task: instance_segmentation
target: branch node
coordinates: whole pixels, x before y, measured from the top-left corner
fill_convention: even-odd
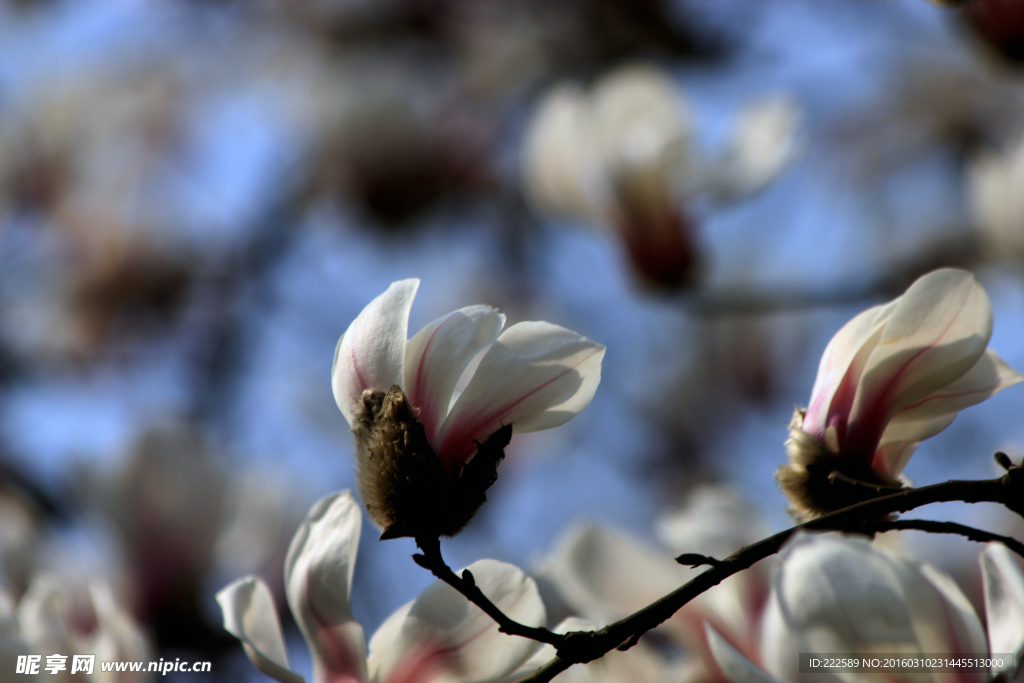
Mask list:
[[[476,587],[475,579],[473,575],[469,569],[464,569],[462,573],[462,578],[468,587]]]
[[[688,566],[695,567],[706,565],[710,566],[714,568],[718,568],[722,566],[723,562],[712,557],[696,553],[685,553],[676,557],[675,561],[680,564]]]
[[[1007,454],[1003,452],[999,451],[994,454],[994,458],[997,463],[1006,470],[1008,471],[1014,467],[1013,463]]]

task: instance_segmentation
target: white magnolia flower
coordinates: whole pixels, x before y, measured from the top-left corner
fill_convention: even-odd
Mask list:
[[[1024,137],[1015,146],[1004,153],[985,153],[974,159],[968,170],[968,196],[975,227],[978,231],[983,247],[994,257],[1010,256],[1024,261],[1024,194],[1019,189],[1024,186]]]
[[[371,639],[368,654],[364,631],[351,615],[350,596],[362,516],[353,495],[347,491],[327,496],[314,504],[292,541],[285,563],[286,594],[291,611],[313,654],[313,683],[422,683],[433,680],[482,682],[499,680],[520,668],[538,648],[536,641],[502,634],[493,620],[449,586],[438,581],[387,619]],[[242,641],[244,650],[258,670],[280,683],[303,683],[304,678],[290,669],[282,633],[270,587],[258,577],[248,576],[222,589],[216,598],[223,611],[225,629]],[[480,560],[469,567],[480,589],[509,617],[530,626],[543,626],[547,615],[534,582],[515,567],[491,560]]]
[[[522,148],[522,173],[525,190],[532,203],[542,212],[608,227],[620,236],[638,273],[652,284],[673,288],[691,282],[697,259],[695,234],[685,207],[688,197],[703,192],[722,199],[735,198],[761,188],[792,160],[796,149],[795,140],[799,117],[790,99],[778,96],[752,105],[741,114],[720,159],[707,164],[695,152],[695,131],[687,101],[673,77],[651,64],[626,65],[604,76],[588,91],[575,84],[558,84],[541,100],[525,132]]]
[[[987,634],[972,607],[951,577],[928,564],[901,558],[863,539],[834,534],[798,534],[782,553],[762,631],[761,668],[739,653],[711,628],[709,632],[713,653],[732,683],[762,683],[798,680],[798,653],[907,654],[1011,655],[1018,660],[1024,648],[1024,574],[1006,546],[990,543],[979,557],[985,584]],[[996,672],[959,670],[946,673],[912,674],[893,672],[883,680],[989,681]],[[832,674],[813,674],[814,680],[851,681],[882,680],[876,675],[852,673]]]
[[[14,643],[23,643],[28,652],[41,655],[40,670],[45,667],[47,655],[66,654],[65,669],[54,674],[42,670],[38,678],[57,682],[86,681],[93,683],[140,683],[153,679],[149,672],[103,672],[100,666],[100,661],[147,661],[152,659],[148,640],[132,617],[117,601],[109,585],[101,580],[77,581],[45,573],[34,580],[28,592],[22,597],[16,613],[18,632],[0,626],[0,631],[8,631],[0,651],[10,649]],[[73,655],[95,655],[92,674],[71,673]],[[6,620],[0,607],[0,625]]]
[[[412,279],[394,283],[362,311],[338,342],[332,371],[333,395],[356,436],[359,493],[374,521],[385,530],[385,536],[455,534],[466,524],[484,500],[484,491],[496,479],[495,469],[511,434],[548,429],[565,423],[588,405],[597,388],[605,348],[571,331],[546,322],[521,322],[501,332],[506,317],[487,305],[461,308],[428,324],[411,339],[407,339],[408,315],[420,281]],[[467,369],[476,356],[482,353],[475,369]],[[455,392],[461,378],[466,384],[460,394]]]
[[[542,562],[537,574],[551,584],[567,607],[592,622],[608,623],[622,618],[656,601],[706,570],[702,567],[685,567],[674,561],[675,554],[696,553],[722,559],[761,536],[761,526],[751,510],[731,491],[720,486],[698,489],[683,508],[660,517],[655,532],[666,548],[652,547],[610,528],[590,524],[577,526],[570,530]],[[710,623],[742,651],[751,656],[757,649],[756,635],[768,590],[768,574],[761,565],[731,577],[687,604],[661,627],[661,632],[686,652],[686,681],[724,681],[708,646],[704,623]]]
[[[826,485],[833,470],[858,480],[895,486],[918,442],[944,430],[961,411],[1024,379],[987,346],[992,332],[992,310],[986,293],[969,272],[943,268],[920,278],[899,298],[863,312],[851,320],[832,338],[823,355],[808,408],[795,414],[787,447],[790,462],[779,469],[778,480],[792,502],[794,514],[804,518],[855,503]]]

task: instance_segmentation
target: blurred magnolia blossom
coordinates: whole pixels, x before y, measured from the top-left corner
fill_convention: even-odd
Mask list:
[[[579,525],[569,531],[538,567],[537,577],[551,584],[568,609],[590,621],[606,625],[652,603],[700,574],[704,569],[683,566],[673,560],[674,555],[691,552],[721,559],[759,538],[765,530],[753,512],[733,491],[715,485],[696,490],[685,507],[659,517],[654,530],[665,548],[652,547],[609,528],[595,525]],[[710,623],[737,648],[752,657],[756,651],[758,629],[768,592],[767,565],[761,564],[731,577],[687,604],[659,629],[686,653],[684,670],[677,672],[692,683],[724,680],[708,646],[704,623]]]
[[[566,422],[588,405],[598,386],[605,348],[571,331],[546,322],[521,322],[501,332],[506,317],[487,305],[461,308],[428,324],[411,339],[407,339],[408,315],[420,281],[412,279],[394,283],[362,311],[338,342],[332,370],[332,386],[338,406],[356,435],[358,491],[373,521],[384,530],[384,537],[453,535],[461,530],[485,500],[485,491],[497,477],[496,469],[512,434],[553,428]]]
[[[650,64],[631,64],[607,74],[588,91],[575,84],[557,84],[543,98],[533,114],[522,143],[522,173],[526,194],[539,211],[611,228],[619,234],[639,275],[650,283],[667,288],[691,284],[699,259],[697,238],[686,202],[702,192],[722,200],[739,198],[764,186],[790,162],[797,150],[798,108],[788,97],[777,96],[755,103],[742,112],[719,159],[708,163],[699,158],[694,146],[696,133],[684,94],[671,75]]]
[[[439,581],[426,588],[417,599],[403,606],[388,618],[370,639],[368,655],[364,629],[351,617],[350,594],[361,525],[360,509],[350,491],[330,495],[315,503],[293,539],[285,564],[285,584],[288,604],[313,656],[313,683],[328,683],[336,681],[410,683],[433,681],[497,681],[520,669],[540,646],[536,641],[499,633],[497,623],[452,588]],[[282,683],[298,683],[306,680],[290,668],[272,593],[264,580],[250,575],[231,584],[218,593],[217,599],[224,614],[224,628],[242,641],[246,653],[259,671]],[[513,566],[491,560],[481,560],[468,567],[481,590],[509,617],[530,626],[543,626],[547,615],[534,581]]]
[[[1019,261],[1024,261],[1024,194],[1020,190],[1024,185],[1024,136],[1016,144],[1000,152],[988,152],[980,154],[972,161],[968,171],[968,194],[973,222],[984,248],[994,258],[1011,257]]]
[[[1018,660],[1024,650],[1024,575],[1010,551],[1000,543],[990,543],[979,556],[984,583],[987,634],[973,607],[952,578],[931,565],[902,558],[860,537],[799,533],[782,552],[766,613],[758,667],[709,626],[710,645],[723,671],[733,683],[773,683],[805,679],[852,682],[882,680],[883,675],[858,673],[798,675],[798,653],[845,653],[861,655],[895,654],[916,655],[928,654],[997,655]],[[925,674],[892,672],[883,676],[889,681],[990,681],[996,672],[957,670],[944,673]]]
[[[871,489],[829,479],[833,472],[859,482],[900,487],[899,477],[919,442],[944,430],[961,411],[1024,379],[987,346],[992,332],[992,310],[987,294],[968,271],[943,268],[921,277],[900,298],[867,310],[852,319],[830,341],[822,357],[808,408],[795,411],[787,444],[788,463],[780,467],[776,478],[791,502],[791,513],[801,521],[857,502],[867,495],[878,495]]]
[[[8,672],[13,672],[17,655],[32,653],[43,655],[39,676],[25,676],[26,680],[38,679],[63,683],[79,682],[104,683],[140,683],[153,679],[148,672],[102,672],[100,661],[146,661],[151,659],[152,649],[146,636],[124,607],[118,603],[110,586],[102,580],[86,580],[45,573],[35,579],[14,612],[6,599],[0,600],[0,662]],[[73,655],[96,655],[92,674],[71,673]],[[55,654],[66,655],[66,670],[52,674],[43,670],[47,656]]]

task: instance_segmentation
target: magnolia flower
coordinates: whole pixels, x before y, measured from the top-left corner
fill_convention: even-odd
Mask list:
[[[4,633],[0,650],[14,655],[14,644],[23,644],[25,651],[43,656],[42,665],[46,663],[45,657],[56,653],[68,656],[65,670],[54,674],[46,673],[38,676],[58,683],[86,681],[93,683],[140,683],[153,679],[148,672],[104,672],[99,665],[99,661],[150,661],[152,651],[147,639],[132,617],[117,601],[109,585],[101,580],[81,581],[45,574],[36,579],[18,605],[15,623],[0,606],[0,633]],[[71,675],[72,655],[96,655],[92,674],[78,673]]]
[[[789,99],[776,97],[748,108],[737,122],[721,158],[709,164],[699,160],[694,150],[694,128],[685,97],[671,76],[651,64],[631,64],[602,77],[589,92],[574,84],[558,84],[540,102],[524,136],[522,156],[523,185],[530,201],[542,212],[609,227],[621,237],[636,270],[647,282],[664,287],[677,287],[691,283],[698,260],[695,232],[685,207],[687,197],[702,191],[726,200],[758,190],[784,168],[795,154],[796,108]]]
[[[417,599],[403,606],[387,619],[369,641],[369,655],[363,628],[352,617],[350,603],[351,586],[361,526],[361,512],[352,494],[347,491],[326,496],[314,504],[293,539],[284,565],[287,601],[313,656],[313,683],[425,683],[442,676],[447,680],[484,682],[501,679],[521,667],[539,646],[535,641],[499,633],[497,624],[453,589],[439,581],[426,588]],[[219,591],[217,598],[223,612],[225,629],[242,641],[244,650],[258,670],[280,683],[304,683],[304,678],[291,670],[271,590],[262,579],[249,575]],[[525,625],[541,626],[547,617],[535,583],[515,567],[491,560],[480,560],[469,567],[479,588],[506,614]]]
[[[487,305],[462,308],[428,324],[407,341],[408,314],[420,281],[412,279],[394,283],[362,311],[338,342],[332,372],[334,397],[356,436],[358,489],[372,520],[385,531],[382,537],[453,535],[462,529],[484,501],[486,489],[496,480],[496,467],[512,434],[548,429],[566,423],[589,403],[600,380],[600,370],[605,348],[571,331],[546,322],[522,322],[500,333],[506,317]],[[475,356],[482,353],[475,371],[466,369]],[[461,378],[468,381],[460,394],[455,392]]]
[[[992,311],[987,295],[969,272],[944,268],[921,277],[899,298],[861,313],[845,325],[828,344],[823,355],[808,409],[795,411],[787,447],[789,463],[780,467],[776,477],[791,502],[793,515],[804,520],[858,502],[866,489],[830,486],[830,476],[834,471],[856,480],[895,487],[918,442],[939,433],[949,425],[960,410],[978,403],[1023,379],[994,352],[986,349],[992,330]]]
[[[752,511],[731,490],[711,486],[697,490],[684,508],[659,517],[655,531],[665,548],[653,547],[606,527],[589,524],[572,528],[543,561],[536,575],[547,581],[570,610],[596,623],[609,623],[633,613],[678,588],[704,571],[704,567],[685,567],[674,561],[673,556],[686,552],[724,558],[760,537],[761,528]],[[709,650],[704,625],[710,623],[741,651],[751,656],[756,650],[756,634],[768,590],[768,574],[761,565],[731,577],[687,604],[661,627],[661,632],[689,655],[685,660],[688,681],[725,681]],[[649,680],[638,676],[634,680]]]
[[[1018,190],[1024,185],[1024,137],[1014,147],[1003,153],[984,153],[973,160],[968,170],[968,195],[974,223],[982,245],[993,257],[1004,257],[1010,255],[1019,260],[1024,260],[1024,194]]]
[[[971,605],[950,576],[928,564],[901,558],[861,538],[830,534],[798,534],[782,552],[763,629],[760,668],[729,645],[714,629],[708,629],[712,649],[723,671],[735,683],[764,683],[798,679],[798,653],[901,654],[955,654],[1002,657],[1006,663],[1000,671],[1013,671],[1014,662],[1024,651],[1024,574],[1006,546],[991,542],[980,555],[985,592],[987,634]],[[989,681],[996,672],[960,670],[932,675],[932,681]],[[845,673],[838,677],[834,674],[814,674],[814,680],[876,680],[874,675]],[[921,674],[891,673],[885,680],[921,680]]]

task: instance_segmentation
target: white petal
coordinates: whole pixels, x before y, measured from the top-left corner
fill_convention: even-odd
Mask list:
[[[439,649],[447,655],[446,664],[454,668],[458,680],[473,681],[493,680],[510,674],[523,665],[538,648],[537,641],[499,633],[496,622],[448,585],[438,581],[427,588],[414,602],[403,621],[400,632],[384,655],[377,673],[378,680],[386,680],[402,668],[405,661],[423,659],[423,649]],[[480,560],[469,567],[480,589],[510,618],[530,626],[542,626],[547,616],[535,583],[514,566],[491,560]]]
[[[538,574],[553,584],[563,600],[575,611],[586,618],[599,623],[609,623],[634,612],[682,585],[691,571],[680,566],[669,556],[648,548],[626,536],[606,527],[590,524],[579,524],[569,530],[547,558],[541,562]]]
[[[249,576],[238,580],[218,592],[216,599],[222,610],[225,630],[240,640],[247,655],[259,671],[280,683],[304,683],[304,678],[290,670],[281,628],[271,591],[261,579]]]
[[[877,306],[860,313],[842,327],[830,341],[822,356],[802,429],[820,438],[824,437],[829,417],[838,413],[848,419],[859,380],[868,358],[880,339],[883,328],[895,305],[891,304]]]
[[[598,145],[606,167],[619,184],[624,181],[628,184],[630,175],[649,176],[651,171],[670,174],[686,161],[691,131],[690,114],[680,88],[669,74],[650,64],[636,63],[617,69],[599,81],[592,96],[593,106],[598,132]]]
[[[958,380],[974,366],[985,351],[992,331],[992,311],[987,295],[969,272],[953,269],[940,269],[918,279],[899,300],[864,370],[854,403],[845,448],[848,452],[870,457],[876,448],[885,426],[895,413]]]
[[[402,385],[409,312],[419,284],[419,279],[410,279],[392,283],[386,291],[371,302],[350,325],[337,344],[332,369],[332,387],[336,402],[349,424],[353,427],[362,392],[367,389],[386,391],[393,385]]]
[[[930,394],[922,400],[903,409],[894,416],[882,437],[883,444],[895,441],[921,441],[942,431],[952,420],[958,411],[981,402],[1006,388],[1022,382],[1024,378],[1004,362],[995,351],[987,350],[973,367],[963,377],[944,388]],[[940,420],[949,417],[944,425]]]
[[[366,679],[366,655],[365,636],[361,626],[353,620],[350,607],[351,584],[361,527],[361,512],[351,492],[346,491],[326,496],[314,504],[291,542],[285,562],[285,582],[289,606],[313,654],[315,682],[321,683],[331,676],[349,676],[361,681]]]
[[[722,672],[731,683],[780,683],[779,679],[775,678],[754,664],[732,646],[716,631],[709,626],[705,626],[706,633],[711,652]]]
[[[966,599],[948,576],[927,565],[908,562],[874,546],[866,540],[833,534],[800,534],[784,551],[773,591],[785,624],[796,640],[800,652],[873,653],[970,653],[986,651],[981,625]]]
[[[1024,577],[1017,559],[1010,550],[1000,543],[990,543],[979,556],[983,576],[989,645],[991,653],[1013,653],[1018,663],[1024,652]]]
[[[428,324],[409,341],[406,348],[404,389],[412,404],[419,409],[419,420],[425,427],[428,439],[433,441],[441,424],[446,416],[454,388],[472,358],[480,351],[495,341],[505,322],[505,316],[488,306],[472,306],[455,311]]]
[[[1024,257],[1024,194],[1018,191],[1024,184],[1024,138],[1002,155],[984,154],[972,161],[968,171],[968,193],[972,217],[988,252],[999,259],[1009,255],[1018,258]]]
[[[391,614],[381,625],[370,639],[368,661],[368,673],[372,681],[376,680],[382,663],[386,654],[393,649],[409,612],[415,601],[410,601]]]
[[[451,457],[466,462],[475,452],[474,439],[481,442],[504,425],[511,424],[514,432],[520,433],[551,428],[565,423],[588,405],[597,388],[605,348],[567,329],[545,322],[522,322],[507,329],[487,351],[465,390],[457,400],[439,432],[435,445],[440,457]]]
[[[587,95],[577,86],[563,84],[552,89],[537,107],[523,137],[521,164],[524,183],[527,195],[536,208],[546,213],[579,219],[602,222],[606,219],[609,193],[603,167],[595,145],[596,133]]]
[[[802,112],[800,106],[788,95],[777,95],[750,104],[741,113],[732,131],[728,145],[716,176],[719,185],[713,188],[724,199],[730,199],[757,191],[777,176],[793,159],[799,151],[798,134]]]

